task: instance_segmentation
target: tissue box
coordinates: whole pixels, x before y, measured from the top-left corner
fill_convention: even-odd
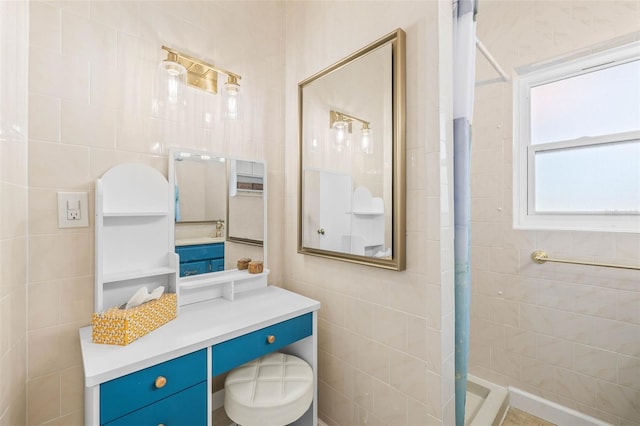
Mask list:
[[[115,307],[101,313],[93,313],[92,318],[92,342],[99,343],[125,346],[168,322],[176,317],[177,311],[177,299],[176,294],[164,294],[158,299],[130,309],[119,309]]]

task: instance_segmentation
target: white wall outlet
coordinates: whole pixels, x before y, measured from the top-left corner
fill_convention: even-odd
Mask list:
[[[88,227],[88,219],[89,215],[88,206],[88,192],[58,192],[58,222],[59,228],[84,227]]]

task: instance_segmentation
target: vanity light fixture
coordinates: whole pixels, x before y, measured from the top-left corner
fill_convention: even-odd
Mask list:
[[[208,63],[163,45],[162,49],[167,51],[167,58],[162,62],[161,67],[169,76],[174,75],[185,76],[184,82],[188,85],[215,94],[218,92],[218,74],[223,74],[227,76],[227,80],[224,85],[225,91],[227,98],[225,105],[224,118],[235,119],[239,117],[239,98],[240,89],[239,80],[243,77],[232,72],[214,66]],[[173,89],[172,87],[179,87],[178,83],[171,83],[177,79],[168,78],[167,98],[171,103],[172,90],[177,93],[179,89]]]
[[[158,100],[162,105],[169,106],[183,106],[185,103],[185,86],[187,82],[187,71],[185,67],[177,61],[177,56],[173,53],[169,53],[167,59],[162,61],[159,66],[158,79]]]
[[[362,125],[359,137],[361,151],[366,154],[371,154],[373,151],[372,134],[371,136],[370,122],[364,120],[360,118],[333,110],[330,110],[330,126],[335,132],[335,139],[336,147],[340,152],[345,141],[352,132],[352,122],[358,122]]]

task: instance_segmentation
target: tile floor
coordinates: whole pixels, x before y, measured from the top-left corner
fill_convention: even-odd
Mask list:
[[[555,426],[554,424],[546,421],[521,410],[511,407],[510,407],[501,425],[502,426]]]
[[[510,407],[501,425],[502,426],[556,426],[551,423],[525,412],[515,408]],[[226,415],[223,407],[213,412],[213,426],[236,426]]]
[[[214,426],[232,426],[236,424],[234,422],[229,419],[225,412],[224,407],[222,407],[218,409],[213,411],[213,415],[212,424]]]

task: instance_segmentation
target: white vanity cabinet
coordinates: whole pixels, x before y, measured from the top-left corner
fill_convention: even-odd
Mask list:
[[[298,356],[308,362],[314,373],[314,399],[308,410],[294,425],[317,426],[317,314],[319,302],[275,286],[267,286],[267,268],[260,275],[236,270],[178,278],[179,259],[173,251],[174,199],[168,181],[153,168],[139,164],[124,164],[110,169],[96,183],[96,221],[95,310],[99,311],[125,303],[142,285],[151,290],[159,285],[177,294],[179,313],[176,318],[125,346],[92,343],[92,327],[84,327],[79,330],[85,382],[85,426],[154,426],[159,425],[212,426],[212,410],[220,408],[224,390],[212,395],[213,377],[270,352],[277,351]]]
[[[212,411],[220,406],[215,402],[223,400],[223,395],[211,395],[213,376],[223,373],[249,360],[274,351],[295,355],[307,361],[314,371],[314,381],[317,385],[317,310],[321,307],[319,302],[274,286],[268,286],[234,295],[234,302],[221,297],[182,307],[177,318],[127,346],[116,346],[91,343],[91,326],[79,329],[85,377],[85,425],[145,425],[170,424],[192,426],[212,425]],[[294,424],[309,426],[317,426],[317,386],[311,408]]]
[[[173,211],[169,199],[169,184],[165,177],[158,171],[144,164],[122,164],[112,168],[96,181],[95,226],[95,293],[94,310],[98,312],[126,302],[140,288],[146,286],[150,291],[159,286],[164,286],[166,292],[177,293],[178,257],[173,251],[172,235],[169,229],[173,227]]]

